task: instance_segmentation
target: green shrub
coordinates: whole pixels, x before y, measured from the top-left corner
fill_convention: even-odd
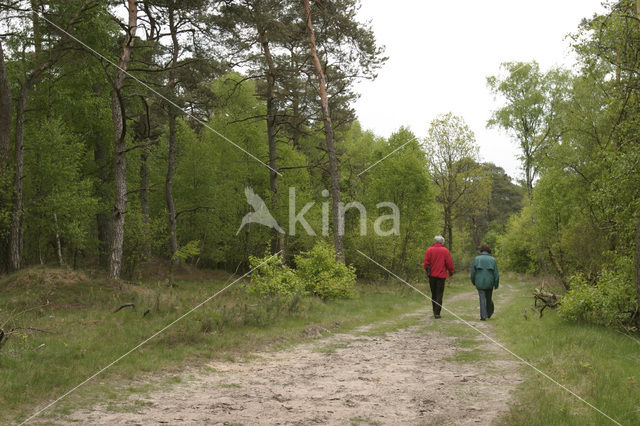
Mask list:
[[[303,294],[305,292],[304,285],[293,270],[287,266],[283,264],[281,258],[277,256],[268,255],[263,258],[257,258],[250,255],[250,264],[252,269],[256,268],[251,277],[251,284],[248,288],[249,292],[261,296],[270,296],[287,299],[291,298],[295,295]]]
[[[535,231],[530,209],[524,208],[520,214],[511,216],[506,228],[506,232],[497,238],[495,254],[501,261],[501,267],[506,270],[522,273],[534,273],[538,271],[538,265],[535,256],[538,254],[539,250],[536,246],[537,235]]]
[[[628,325],[634,312],[638,309],[635,297],[635,289],[627,274],[606,270],[601,273],[596,284],[589,283],[582,274],[573,275],[570,280],[570,289],[564,297],[560,309],[560,313],[563,318],[574,321],[582,321],[609,326],[615,326]]]
[[[304,286],[305,290],[325,300],[329,300],[343,298],[351,298],[355,296],[355,290],[356,276],[354,268],[336,260],[336,254],[334,249],[325,243],[317,243],[310,251],[302,253],[294,257],[297,268],[297,273]]]
[[[190,241],[177,250],[173,255],[171,260],[181,263],[186,262],[189,258],[197,256],[200,254],[200,240],[193,240],[195,241]]]

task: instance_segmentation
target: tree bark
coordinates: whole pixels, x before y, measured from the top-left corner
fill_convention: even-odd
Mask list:
[[[42,39],[39,22],[39,17],[37,11],[39,6],[37,0],[31,0],[30,4],[32,11],[31,17],[33,29],[33,35],[34,47],[36,56],[40,55],[42,48]]]
[[[269,174],[270,190],[272,192],[271,203],[272,212],[275,214],[278,210],[279,202],[279,197],[277,177],[277,158],[276,135],[276,126],[277,114],[275,102],[275,91],[276,69],[265,30],[260,23],[262,16],[262,12],[260,9],[260,2],[256,0],[257,24],[257,30],[259,39],[267,65],[266,76],[267,89],[266,90],[266,119],[268,143],[269,164],[270,168]],[[285,258],[284,247],[285,242],[284,235],[276,230],[274,230],[274,251],[281,253],[281,257]]]
[[[114,199],[111,222],[111,239],[109,263],[109,277],[116,279],[120,279],[123,251],[125,216],[127,199],[126,180],[126,159],[125,132],[123,112],[120,98],[119,89],[114,88],[112,91],[112,105],[111,105],[115,139],[114,152],[114,184],[115,188]]]
[[[451,207],[445,206],[444,211],[444,233],[446,236],[445,244],[447,248],[451,251],[453,250],[452,227],[452,216]]]
[[[94,147],[94,158],[98,171],[98,181],[96,191],[104,202],[103,206],[107,206],[109,198],[107,189],[109,184],[109,178],[107,156],[106,141],[100,140],[96,140]],[[102,208],[96,214],[97,235],[99,244],[98,248],[99,252],[99,264],[105,268],[108,264],[110,241],[110,222],[108,212]]]
[[[531,206],[533,202],[532,197],[533,185],[532,166],[531,164],[533,160],[531,153],[528,152],[528,150],[525,150],[525,176],[527,191],[529,198],[529,202]]]
[[[345,262],[342,237],[340,233],[341,226],[340,225],[341,217],[340,210],[341,200],[338,170],[338,162],[337,155],[334,143],[334,137],[328,101],[325,76],[316,49],[316,41],[311,17],[311,13],[309,0],[304,0],[305,13],[310,45],[310,53],[315,69],[319,84],[321,107],[324,122],[325,136],[329,161],[329,169],[331,185],[333,229],[334,245],[336,252],[337,259],[342,262]]]
[[[145,231],[148,234],[150,230],[149,227],[150,210],[149,201],[149,177],[147,161],[149,152],[145,146],[141,153],[141,162],[139,172],[141,189],[140,190],[140,198],[141,212],[143,216]],[[150,258],[151,251],[148,243],[145,243],[144,252],[146,259]]]
[[[172,192],[172,186],[175,169],[176,145],[176,119],[175,114],[171,113],[169,115],[169,141],[168,166],[165,184],[165,196],[168,214],[169,223],[171,258],[178,249],[177,234],[177,222],[175,204]]]
[[[165,183],[165,196],[168,214],[169,223],[171,258],[178,249],[177,234],[177,222],[175,204],[172,191],[172,186],[175,170],[176,148],[176,114],[174,106],[168,104],[169,125],[168,168]],[[171,66],[168,86],[172,92],[171,97],[175,96],[176,77],[175,72],[177,64],[179,52],[179,44],[177,36],[177,28],[175,22],[174,10],[171,6],[168,10],[169,26],[172,42],[172,62]]]
[[[0,202],[2,205],[2,211],[10,206],[11,193],[10,178],[10,148],[12,117],[12,104],[11,93],[6,72],[2,42],[0,38]],[[9,240],[5,235],[0,238],[0,273],[6,270],[9,262]]]
[[[639,30],[640,30],[640,2],[636,1],[636,14],[637,14]]]
[[[300,145],[300,141],[301,133],[300,127],[302,122],[300,110],[300,96],[299,91],[295,84],[294,84],[291,90],[292,102],[292,115],[291,119],[292,133],[292,143],[294,148],[298,149]],[[293,70],[297,68],[296,54],[292,48],[290,51],[290,65]]]
[[[27,78],[21,87],[17,105],[15,129],[14,166],[14,184],[13,205],[10,236],[10,240],[9,267],[11,271],[16,271],[20,269],[21,265],[23,243],[22,224],[23,195],[22,186],[24,159],[24,127],[26,104],[31,78]]]
[[[0,39],[0,172],[4,177],[7,169],[10,163],[9,154],[10,156],[10,133],[12,121],[12,104],[11,93],[6,72],[3,49],[2,43]]]
[[[111,103],[112,117],[114,128],[114,184],[115,188],[114,205],[112,213],[111,242],[109,264],[109,278],[119,279],[121,274],[123,250],[125,218],[127,199],[126,174],[126,132],[124,108],[121,93],[131,55],[131,51],[134,43],[137,26],[137,0],[128,0],[128,32],[122,46],[118,67],[112,80]]]
[[[55,230],[56,252],[57,256],[58,264],[61,268],[64,264],[64,261],[62,256],[61,243],[59,235],[59,231],[57,214],[54,211],[53,215]]]

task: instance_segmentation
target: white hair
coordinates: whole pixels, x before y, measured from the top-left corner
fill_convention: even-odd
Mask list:
[[[437,243],[444,244],[445,240],[443,236],[439,235],[438,235],[434,237],[434,242]]]

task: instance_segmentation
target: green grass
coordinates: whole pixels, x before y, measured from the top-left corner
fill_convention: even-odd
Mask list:
[[[329,344],[322,346],[316,347],[313,352],[324,353],[335,353],[337,349],[341,349],[345,348],[349,346],[348,343],[331,343],[333,344]]]
[[[492,355],[490,352],[480,349],[475,348],[471,349],[463,350],[458,350],[455,356],[445,358],[445,360],[463,362],[475,362],[484,361],[488,359],[491,359]]]
[[[640,345],[632,339],[612,329],[584,324],[564,322],[555,311],[545,310],[544,316],[540,319],[529,311],[526,320],[524,313],[532,304],[533,283],[519,280],[515,283],[516,291],[512,302],[499,308],[494,322],[496,335],[509,348],[596,407],[622,424],[640,424]],[[606,418],[567,392],[535,372],[529,367],[522,367],[522,373],[528,379],[519,386],[508,414],[501,420],[500,424],[557,425],[611,424]]]
[[[0,423],[22,421],[46,403],[55,399],[113,361],[224,286],[223,281],[177,281],[175,288],[156,282],[120,285],[60,270],[36,268],[0,280],[0,324],[6,319],[34,306],[40,306],[20,316],[4,327],[30,327],[47,330],[48,333],[26,330],[12,336],[0,350]],[[285,348],[306,338],[304,330],[311,326],[325,328],[332,331],[348,331],[360,325],[391,319],[424,306],[423,298],[403,285],[388,283],[359,286],[357,299],[324,302],[308,297],[290,304],[261,300],[247,294],[239,283],[134,352],[63,400],[43,415],[65,414],[79,407],[100,402],[117,404],[126,394],[146,392],[178,379],[183,366],[204,365],[208,359],[222,359],[241,362],[252,358],[254,351]],[[125,303],[135,303],[135,308],[125,308],[114,314],[113,310]]]

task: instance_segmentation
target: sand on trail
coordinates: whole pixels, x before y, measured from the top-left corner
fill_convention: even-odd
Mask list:
[[[518,374],[517,363],[506,358],[492,345],[481,345],[487,351],[487,360],[480,362],[464,362],[449,360],[461,350],[455,339],[437,331],[438,324],[427,327],[433,321],[458,321],[446,314],[439,320],[432,319],[426,308],[409,315],[420,315],[420,324],[379,335],[368,333],[372,326],[361,327],[348,333],[333,334],[315,339],[282,351],[258,353],[246,362],[217,361],[208,364],[209,368],[189,372],[189,378],[180,383],[142,395],[130,395],[126,403],[136,408],[118,412],[103,405],[77,411],[63,421],[105,425],[124,424],[272,424],[293,425],[326,424],[453,424],[458,425],[489,424],[507,409],[510,393],[522,379]],[[474,321],[474,325],[486,332],[491,333],[491,324]],[[473,297],[470,292],[458,297]]]

